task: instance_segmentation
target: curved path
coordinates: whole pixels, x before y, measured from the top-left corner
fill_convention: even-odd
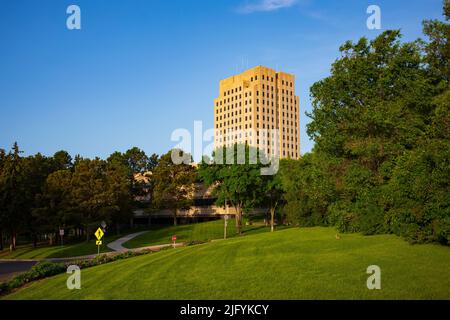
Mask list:
[[[77,260],[90,260],[95,258],[98,254],[90,254],[92,255],[77,256],[73,257],[57,258],[31,259],[0,259],[0,283],[7,280],[20,273],[28,271],[32,266],[40,261],[61,262],[65,262]],[[120,253],[130,251],[135,252],[144,251],[142,250],[158,251],[166,247],[172,247],[174,244],[167,244],[155,245],[137,248],[129,249],[122,246],[122,244],[148,231],[143,231],[127,235],[112,242],[107,244],[107,247],[113,250],[112,252],[102,253],[100,254],[113,255]],[[174,247],[179,247],[184,246],[184,243],[177,243]]]
[[[114,251],[105,254],[114,254],[120,252],[120,253],[129,251],[133,252],[137,252],[145,250],[158,251],[166,247],[180,247],[186,245],[182,242],[174,244],[170,243],[171,244],[166,244],[154,245],[136,248],[131,249],[123,247],[123,244],[128,241],[142,234],[149,232],[148,229],[147,231],[143,231],[135,233],[129,234],[125,236],[107,244],[107,247]],[[91,255],[94,257],[97,255]]]
[[[130,250],[122,246],[123,244],[124,243],[140,235],[149,232],[147,231],[142,231],[140,232],[129,234],[125,236],[107,244],[107,247],[113,250],[113,251],[124,252]]]

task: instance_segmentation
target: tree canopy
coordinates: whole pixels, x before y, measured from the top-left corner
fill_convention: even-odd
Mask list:
[[[450,68],[449,23],[437,20],[426,20],[424,24],[424,33],[428,39],[402,43],[400,30],[387,30],[371,41],[363,37],[357,42],[348,41],[340,47],[341,57],[333,63],[330,76],[314,84],[311,88],[313,111],[308,114],[312,120],[307,127],[308,134],[316,143],[311,155],[305,155],[298,163],[287,166],[288,175],[296,175],[296,180],[284,179],[292,189],[286,191],[287,203],[285,210],[293,219],[304,224],[329,224],[337,226],[341,231],[360,231],[366,234],[390,232],[405,236],[412,241],[439,241],[447,244],[450,240],[449,176],[450,168],[448,162],[450,152],[449,119],[450,112],[449,75]],[[449,1],[444,1],[444,10],[447,21],[449,17]]]

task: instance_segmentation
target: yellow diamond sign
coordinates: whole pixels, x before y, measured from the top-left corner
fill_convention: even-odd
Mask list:
[[[96,235],[97,240],[99,240],[103,237],[104,233],[102,229],[100,228],[99,227],[95,233],[95,237]]]

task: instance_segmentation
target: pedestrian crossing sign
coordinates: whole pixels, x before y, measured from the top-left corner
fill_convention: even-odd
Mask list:
[[[101,240],[102,236],[103,238],[104,233],[102,229],[100,228],[99,227],[95,233],[95,237],[96,235],[97,240]]]

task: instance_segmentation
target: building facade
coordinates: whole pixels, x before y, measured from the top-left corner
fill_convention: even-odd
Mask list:
[[[256,147],[270,157],[298,159],[300,157],[299,98],[295,94],[295,75],[276,71],[270,68],[259,66],[238,74],[219,81],[219,96],[214,101],[214,128],[215,132],[214,143],[214,149],[224,146],[229,147],[237,143]]]

